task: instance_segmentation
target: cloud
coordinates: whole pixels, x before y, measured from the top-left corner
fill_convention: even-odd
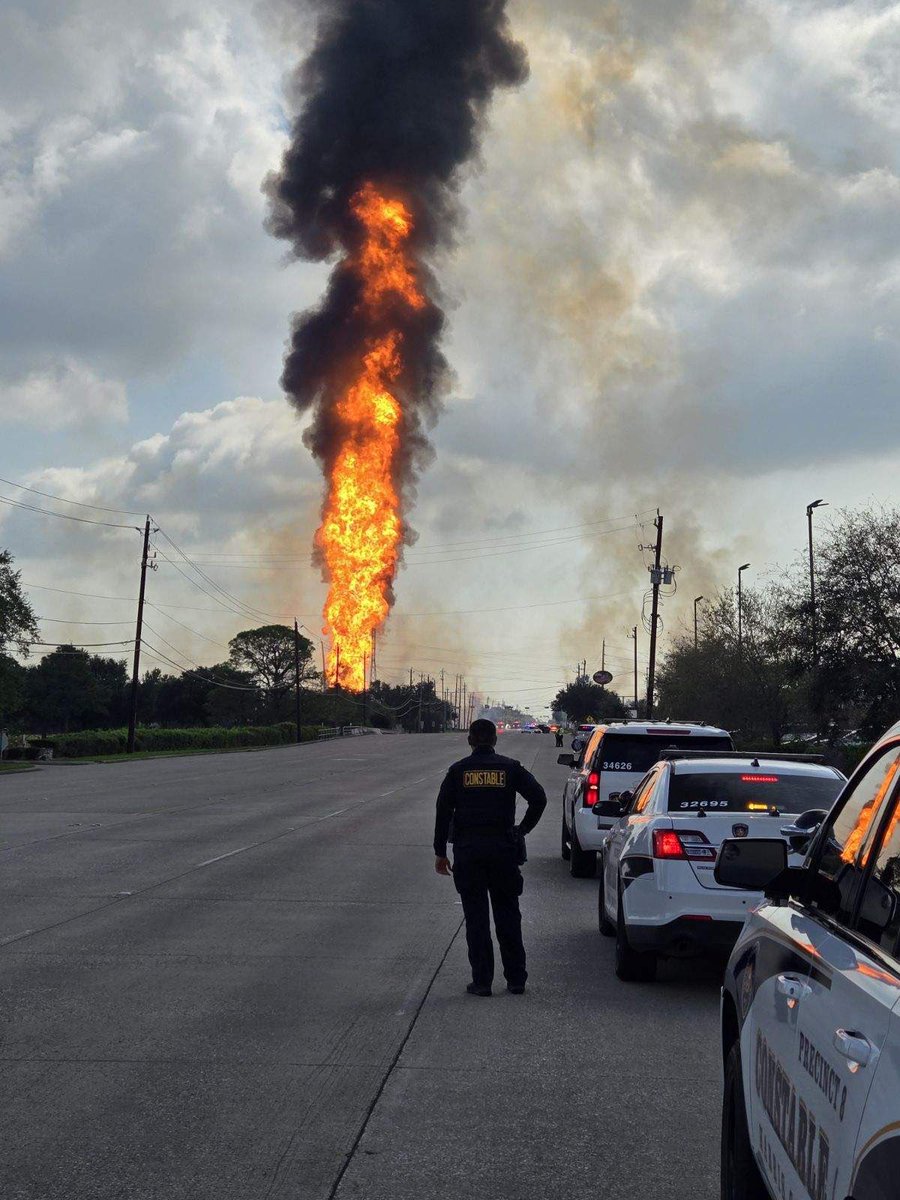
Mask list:
[[[32,372],[19,381],[6,386],[0,385],[0,401],[7,424],[30,426],[37,433],[75,427],[86,430],[99,425],[123,423],[128,419],[127,391],[122,381],[101,378],[87,366],[68,357],[57,365]]]

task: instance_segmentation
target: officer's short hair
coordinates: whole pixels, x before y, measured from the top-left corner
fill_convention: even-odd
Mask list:
[[[497,730],[495,724],[487,719],[481,718],[473,721],[469,728],[468,739],[472,745],[483,746],[492,746],[496,744],[497,738]]]

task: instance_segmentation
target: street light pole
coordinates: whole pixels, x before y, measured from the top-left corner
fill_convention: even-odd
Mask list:
[[[698,603],[704,600],[703,595],[695,597],[693,602],[694,608],[694,649],[697,650],[698,646]]]
[[[810,624],[812,659],[812,666],[816,666],[818,662],[817,627],[814,560],[813,537],[813,510],[819,507],[828,506],[826,501],[819,499],[807,505],[806,510],[808,525],[808,540],[811,616]]]
[[[749,568],[750,563],[745,563],[738,568],[737,579],[737,608],[738,630],[738,650],[740,655],[742,648],[742,573]]]

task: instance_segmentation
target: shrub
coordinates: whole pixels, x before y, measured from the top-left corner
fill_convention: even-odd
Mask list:
[[[288,744],[295,741],[296,731],[293,723],[283,722],[272,726],[208,727],[167,729],[157,728],[137,728],[134,748],[139,751],[156,751],[221,749]],[[43,743],[53,747],[55,756],[65,758],[90,757],[125,753],[127,740],[127,730],[92,730],[48,736]],[[318,729],[311,727],[302,727],[303,741],[315,740]]]

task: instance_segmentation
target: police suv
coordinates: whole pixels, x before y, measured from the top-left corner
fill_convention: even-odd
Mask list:
[[[682,751],[666,751],[633,792],[627,791],[594,806],[596,821],[615,821],[600,853],[601,875],[598,903],[600,933],[616,938],[615,971],[622,980],[648,981],[655,977],[658,956],[682,956],[732,948],[750,908],[762,898],[760,893],[721,885],[713,875],[719,845],[727,838],[773,839],[782,847],[787,837],[809,840],[808,824],[823,820],[846,779],[838,770],[803,756],[724,752],[716,757]]]
[[[571,875],[581,878],[591,877],[596,873],[597,853],[614,821],[606,818],[596,820],[593,810],[597,803],[608,800],[612,793],[633,789],[665,750],[690,749],[702,751],[732,750],[732,739],[726,730],[693,723],[673,724],[669,722],[626,722],[622,721],[580,728],[573,742],[574,753],[558,755],[558,763],[570,767],[570,773],[563,790],[561,855],[569,864]]]
[[[900,1196],[900,723],[875,744],[846,785],[830,813],[813,833],[803,865],[790,866],[785,844],[768,838],[725,839],[718,853],[714,876],[722,886],[765,890],[763,899],[750,913],[728,963],[722,995],[722,1045],[724,1064],[721,1194],[724,1200],[882,1200]]]

